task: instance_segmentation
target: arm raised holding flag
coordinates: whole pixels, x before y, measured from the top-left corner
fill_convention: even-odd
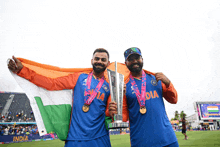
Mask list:
[[[11,58],[8,63],[8,67],[12,72],[17,73],[23,68],[23,66],[20,60],[19,61],[16,57],[12,56],[12,60]]]

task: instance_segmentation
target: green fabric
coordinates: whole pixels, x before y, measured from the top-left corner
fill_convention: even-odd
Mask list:
[[[54,105],[50,105],[44,106],[40,97],[35,97],[35,99],[36,101],[42,117],[47,133],[56,133],[59,139],[63,141],[65,141],[67,138],[68,133],[69,129],[70,118],[71,114],[71,109],[72,109],[70,104]],[[107,130],[109,130],[108,128],[108,124],[112,122],[112,119],[109,117],[105,117],[105,125]]]
[[[220,110],[208,110],[208,112],[218,112]]]
[[[67,139],[68,131],[69,131],[69,127],[71,112],[71,105],[69,104],[54,105],[50,105],[44,106],[40,97],[35,97],[35,99],[39,108],[47,133],[50,133],[55,132],[60,140],[64,140],[63,141]]]
[[[107,130],[109,130],[108,126],[110,122],[111,123],[112,122],[112,118],[111,117],[107,117],[106,115],[105,120],[105,125]]]

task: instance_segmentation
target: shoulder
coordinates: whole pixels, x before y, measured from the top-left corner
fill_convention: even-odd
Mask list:
[[[88,73],[80,72],[81,73],[76,73],[76,76],[78,76],[78,78],[88,77]]]
[[[130,79],[129,77],[125,79],[124,83],[127,84],[129,83]]]
[[[146,76],[152,79],[156,79],[155,75],[154,75],[147,73],[146,72]]]

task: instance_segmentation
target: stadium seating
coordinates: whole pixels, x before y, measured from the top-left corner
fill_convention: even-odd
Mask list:
[[[30,102],[26,95],[27,94],[21,93],[0,93],[0,112],[1,114],[0,119],[1,117],[0,122],[6,121],[7,122],[35,122],[34,114],[32,113],[32,109],[30,105]],[[7,118],[12,118],[10,119],[3,119],[2,117],[4,108],[8,107],[6,105],[10,106],[7,112],[4,117]],[[9,99],[11,94],[14,94],[13,100],[8,102]],[[20,112],[20,116],[19,114]]]

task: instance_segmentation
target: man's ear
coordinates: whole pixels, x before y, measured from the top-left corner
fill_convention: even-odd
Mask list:
[[[93,59],[91,59],[91,65],[93,65]]]
[[[110,64],[110,61],[109,60],[107,66],[111,65]]]
[[[123,63],[125,63],[126,66],[127,64],[127,60]]]

